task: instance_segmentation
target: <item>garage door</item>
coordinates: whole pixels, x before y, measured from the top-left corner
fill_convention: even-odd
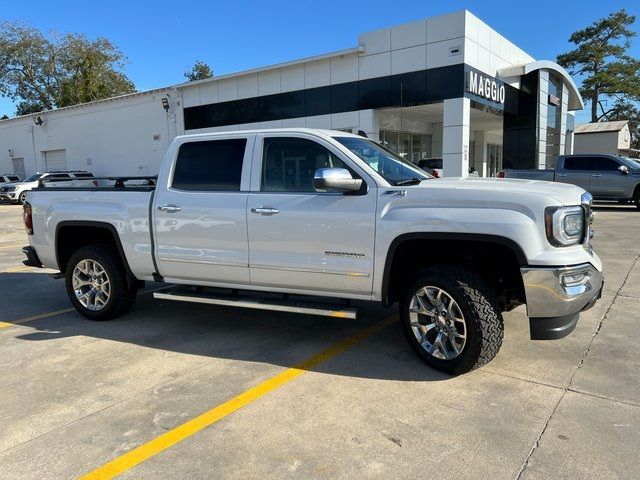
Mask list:
[[[61,170],[67,170],[66,151],[63,149],[60,150],[45,151],[45,165],[46,171]]]

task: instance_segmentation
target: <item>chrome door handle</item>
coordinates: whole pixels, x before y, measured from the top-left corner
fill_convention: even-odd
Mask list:
[[[170,213],[178,212],[181,211],[181,207],[175,205],[167,204],[169,205],[158,206],[158,210]]]
[[[279,209],[273,207],[269,207],[262,206],[258,207],[251,208],[251,212],[254,213],[265,215],[272,215],[277,214],[279,213]]]
[[[600,177],[603,175],[599,174],[592,174],[592,177]]]

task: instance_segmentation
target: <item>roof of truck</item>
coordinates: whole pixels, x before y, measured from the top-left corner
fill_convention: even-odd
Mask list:
[[[252,134],[279,133],[299,133],[318,134],[331,137],[339,137],[337,136],[362,138],[364,137],[351,133],[338,130],[306,128],[300,127],[298,128],[283,128],[261,129],[236,130],[213,132],[209,132],[194,134],[188,134],[176,136],[175,139],[191,138],[217,136]]]

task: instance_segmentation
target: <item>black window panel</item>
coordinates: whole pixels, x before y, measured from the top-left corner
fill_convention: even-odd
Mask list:
[[[178,152],[172,184],[172,188],[195,191],[239,191],[240,187],[242,168],[246,144],[246,139],[229,139],[212,141],[192,142],[183,144]]]
[[[210,104],[206,105],[186,108],[184,109],[185,125],[186,130],[203,128],[219,126],[219,104]]]
[[[391,91],[391,76],[382,77],[363,80],[359,81],[359,109],[368,109],[388,107],[393,105]]]
[[[464,64],[460,64],[447,67],[441,67],[427,70],[426,75],[427,102],[439,101],[445,99],[458,98],[464,95],[465,72],[464,68]]]
[[[283,93],[278,95],[280,104],[281,106],[282,118],[296,118],[305,116],[305,91],[294,91]]]
[[[593,158],[589,157],[566,157],[564,161],[564,168],[568,170],[593,170]]]
[[[219,125],[231,125],[237,123],[236,121],[236,102],[224,102],[218,104],[219,118]]]
[[[347,83],[331,85],[331,112],[335,113],[351,111],[356,111],[359,109],[358,104],[358,82],[350,82]]]
[[[315,193],[316,191],[313,185],[313,180],[316,170],[320,168],[344,168],[350,170],[355,175],[347,165],[325,147],[311,140],[299,138],[274,137],[264,139],[262,170],[262,181],[261,190],[273,192],[304,192]]]
[[[89,172],[85,173],[76,173],[75,176],[77,178],[92,178],[95,176],[91,173],[87,173]]]
[[[279,99],[280,95],[267,95],[269,96],[259,97],[258,102],[258,121],[266,121],[277,120],[282,118],[282,110],[280,98]]]
[[[426,84],[426,71],[420,71],[396,75],[392,76],[392,101],[394,106],[400,106],[404,107],[424,104],[427,103]]]
[[[313,88],[304,91],[305,95],[305,108],[306,116],[311,116],[327,114],[331,113],[331,92],[330,87],[325,87]]]
[[[233,118],[232,124],[239,124],[250,123],[259,121],[258,113],[259,101],[258,97],[254,97],[238,100],[232,103],[235,104],[231,114],[232,120]]]

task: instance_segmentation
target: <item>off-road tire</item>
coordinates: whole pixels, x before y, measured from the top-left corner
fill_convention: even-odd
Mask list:
[[[18,197],[18,203],[19,205],[23,205],[25,203],[26,199],[27,191],[23,191]]]
[[[68,295],[73,305],[80,314],[89,319],[98,321],[109,320],[124,314],[130,309],[135,300],[137,292],[137,282],[128,276],[126,269],[115,247],[102,244],[96,244],[81,248],[72,254],[67,264],[65,275],[65,282]],[[108,301],[101,310],[94,311],[87,308],[80,303],[75,294],[73,286],[73,272],[77,264],[86,259],[96,261],[103,267],[108,277],[111,289]]]
[[[502,316],[493,292],[487,283],[471,269],[458,265],[441,265],[427,268],[419,272],[405,293],[400,304],[400,319],[407,340],[416,355],[428,365],[438,370],[454,375],[462,374],[488,363],[495,357],[501,346],[504,335],[504,328]],[[458,356],[450,360],[437,358],[428,353],[420,344],[414,334],[410,324],[409,308],[413,294],[426,285],[438,287],[444,290],[453,298],[460,308],[464,316],[467,332],[466,344]]]

